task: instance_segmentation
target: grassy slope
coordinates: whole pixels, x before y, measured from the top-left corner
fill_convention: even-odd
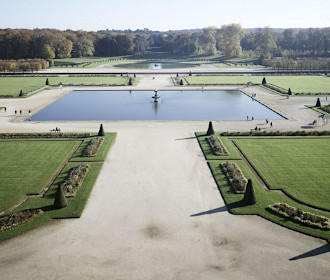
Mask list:
[[[281,87],[286,89],[290,88],[294,92],[315,93],[326,92],[330,92],[330,78],[323,76],[293,76],[265,76],[268,83],[274,84]],[[239,76],[194,76],[186,77],[186,79],[191,85],[212,84],[245,84],[249,82],[261,84],[263,76],[244,75]]]
[[[245,139],[240,139],[235,141],[248,159],[258,171],[261,176],[271,189],[282,189],[297,199],[311,205],[330,210],[330,188],[329,184],[330,180],[330,174],[329,170],[330,162],[330,138],[322,139],[289,139],[287,140],[283,139],[279,140],[275,139],[257,139],[253,140]]]
[[[32,193],[39,193],[47,184],[55,174],[73,149],[79,142],[75,141],[31,141],[27,142],[19,141],[12,141],[10,142],[0,142],[0,178],[1,176],[0,185],[0,211],[8,208],[12,206],[26,195]],[[48,158],[51,154],[51,160]]]

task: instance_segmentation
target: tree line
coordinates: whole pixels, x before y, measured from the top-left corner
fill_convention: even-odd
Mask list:
[[[97,32],[75,31],[69,30],[63,31],[52,29],[36,29],[32,30],[22,29],[0,29],[0,59],[30,59],[39,58],[49,60],[56,58],[97,56],[101,57],[134,54],[143,54],[149,47],[157,47],[171,54],[178,55],[213,54],[220,53],[227,57],[234,57],[241,56],[243,52],[258,57],[262,60],[277,57],[286,57],[292,59],[299,57],[328,57],[330,53],[330,28],[289,29],[279,32],[270,28],[263,28],[255,30],[245,30],[238,24],[229,24],[220,28],[212,27],[205,28],[196,32],[189,31],[167,32],[153,32],[149,30],[134,32],[116,32],[105,30]]]

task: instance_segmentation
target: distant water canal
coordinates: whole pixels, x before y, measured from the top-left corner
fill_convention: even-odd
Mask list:
[[[254,100],[239,91],[222,91],[218,90],[210,91],[159,91],[160,99],[158,103],[153,102],[154,91],[74,91],[50,105],[32,117],[33,121],[44,121],[99,120],[246,120],[246,117],[257,119],[267,119],[272,120],[279,119],[283,119],[281,116]]]

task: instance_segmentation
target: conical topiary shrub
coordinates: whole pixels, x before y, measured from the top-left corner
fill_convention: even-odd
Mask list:
[[[244,195],[243,202],[246,205],[251,205],[256,203],[256,200],[254,190],[253,188],[251,179],[248,179],[248,184],[247,182],[246,190]]]
[[[101,124],[99,129],[98,136],[104,136],[105,135],[103,127],[103,124]]]
[[[184,84],[182,78],[180,81],[180,85],[183,86]]]
[[[47,86],[49,86],[49,79],[47,77],[45,84]]]
[[[59,209],[64,208],[67,206],[67,202],[64,194],[63,188],[59,185],[59,187],[58,187],[56,195],[53,206],[55,209]]]
[[[292,92],[290,87],[288,90],[288,95],[292,95]]]
[[[321,106],[320,98],[317,98],[317,101],[315,107],[316,107],[320,108]]]
[[[213,125],[211,121],[209,121],[209,123],[207,133],[208,136],[211,135],[215,134],[214,133]]]
[[[130,76],[128,83],[129,86],[132,86],[133,84],[132,78]]]
[[[262,80],[262,85],[263,85],[267,84],[266,79],[264,76]]]
[[[19,95],[20,97],[23,96],[23,91],[21,89]]]

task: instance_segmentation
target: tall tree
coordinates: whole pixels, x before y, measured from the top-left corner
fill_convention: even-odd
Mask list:
[[[226,25],[222,26],[220,30],[217,33],[217,45],[218,49],[222,51],[226,57],[233,57],[242,55],[241,40],[244,35],[244,31],[240,25],[238,24],[232,24],[230,25]]]

